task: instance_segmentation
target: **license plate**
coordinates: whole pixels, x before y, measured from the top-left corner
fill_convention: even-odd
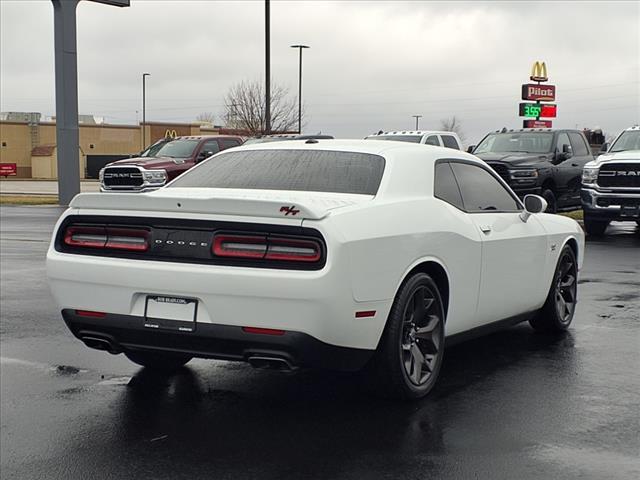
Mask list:
[[[622,218],[623,217],[638,218],[640,215],[640,206],[623,206],[622,205],[620,214]]]
[[[195,326],[198,303],[197,299],[159,295],[149,295],[146,297],[145,314],[145,327],[150,328],[175,330],[187,332],[191,332],[195,330]]]

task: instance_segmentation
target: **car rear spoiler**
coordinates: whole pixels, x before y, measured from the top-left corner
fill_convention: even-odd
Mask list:
[[[70,207],[79,209],[122,210],[195,213],[291,219],[320,219],[326,217],[332,209],[351,205],[359,202],[343,198],[304,198],[295,194],[283,196],[281,199],[272,194],[258,195],[214,195],[190,197],[162,195],[157,195],[161,192],[155,192],[151,194],[129,193],[83,193],[76,196],[70,203]]]

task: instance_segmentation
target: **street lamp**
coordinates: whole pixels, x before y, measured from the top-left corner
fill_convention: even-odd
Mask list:
[[[291,48],[297,48],[299,51],[299,76],[298,109],[298,133],[301,134],[301,116],[302,94],[302,50],[310,47],[306,45],[292,45]]]
[[[416,125],[415,129],[418,130],[419,130],[419,118],[422,118],[422,115],[412,115],[416,120]]]
[[[143,73],[142,76],[142,125],[143,123],[142,130],[142,150],[146,149],[146,77],[151,75],[148,73]]]

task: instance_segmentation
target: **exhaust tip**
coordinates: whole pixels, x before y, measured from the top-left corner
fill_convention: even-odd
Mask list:
[[[84,336],[80,339],[90,348],[106,351],[112,354],[117,354],[122,351],[114,345],[111,341],[105,338],[86,336]]]
[[[253,367],[257,369],[273,370],[287,372],[291,372],[297,369],[289,361],[285,359],[280,357],[258,356],[252,356],[248,358],[248,363]]]

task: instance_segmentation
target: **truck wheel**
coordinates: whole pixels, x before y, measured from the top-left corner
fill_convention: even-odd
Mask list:
[[[187,355],[169,353],[140,351],[128,351],[124,353],[128,359],[137,364],[150,369],[158,371],[167,372],[175,371],[190,361],[192,357]]]
[[[424,397],[435,384],[441,368],[444,350],[444,309],[442,300],[437,286],[430,276],[424,273],[417,273],[409,278],[401,288],[395,299],[388,318],[386,327],[374,357],[366,372],[372,385],[377,392],[386,398],[413,399]]]
[[[555,214],[557,211],[557,202],[555,194],[551,189],[547,187],[543,187],[542,196],[547,202],[548,206],[547,205],[546,213],[551,213]]]
[[[584,228],[587,234],[593,236],[601,236],[604,234],[607,227],[610,221],[604,220],[596,220],[585,215],[584,218]]]
[[[577,263],[575,255],[572,249],[569,245],[565,245],[560,254],[550,289],[547,298],[543,307],[529,323],[536,331],[547,332],[559,332],[567,330],[573,318],[577,301]]]

